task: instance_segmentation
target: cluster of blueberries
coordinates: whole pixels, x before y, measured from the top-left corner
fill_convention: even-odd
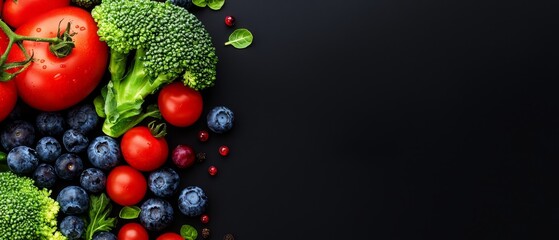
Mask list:
[[[8,151],[7,160],[9,169],[15,173],[32,177],[37,187],[53,189],[58,181],[65,181],[67,186],[61,189],[57,195],[56,200],[65,216],[60,223],[60,231],[69,239],[78,239],[84,236],[86,224],[82,216],[88,212],[90,198],[88,194],[97,194],[105,191],[107,175],[111,169],[120,164],[122,157],[119,145],[116,139],[107,136],[95,130],[100,121],[92,104],[83,104],[70,109],[65,113],[57,112],[41,112],[36,115],[34,124],[27,120],[13,119],[5,124],[0,133],[0,141],[3,148]],[[140,221],[147,230],[159,231],[167,227],[173,220],[173,207],[166,199],[177,193],[180,183],[179,174],[171,168],[165,167],[150,173],[147,181],[150,191],[157,197],[145,200],[141,206]],[[203,190],[196,186],[188,186],[181,191],[178,198],[178,208],[184,215],[193,217],[201,215],[205,211],[207,198]],[[112,239],[116,240],[116,236],[110,232],[99,232],[94,236],[93,240],[105,240]],[[214,121],[222,128],[223,119]],[[95,136],[90,142],[90,136]]]

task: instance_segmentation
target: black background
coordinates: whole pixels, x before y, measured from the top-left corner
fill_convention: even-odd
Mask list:
[[[233,132],[212,139],[205,148],[210,152],[223,142],[231,146],[231,155],[224,159],[214,159],[221,172],[207,184],[212,198],[210,227],[218,240],[228,231],[244,239],[555,239],[557,223],[557,183],[559,131],[557,26],[558,1],[414,1],[410,0],[306,1],[240,1],[227,1],[222,11],[201,10],[196,12],[214,37],[220,59],[217,85],[206,93],[207,105],[228,105],[236,112],[237,121]],[[255,39],[251,47],[241,50],[220,46],[232,30],[222,24],[226,14],[237,17],[237,27],[246,27],[253,32]]]
[[[182,224],[211,228],[213,239],[222,239],[227,232],[241,240],[310,239],[557,239],[559,195],[556,190],[559,152],[558,40],[558,1],[447,1],[375,0],[340,1],[329,0],[285,1],[227,0],[222,10],[193,9],[212,35],[219,56],[218,77],[215,87],[203,91],[205,115],[212,106],[225,105],[235,112],[236,121],[233,130],[224,134],[212,134],[206,143],[197,142],[196,133],[205,128],[204,117],[196,125],[186,128],[169,128],[168,145],[190,144],[198,151],[207,152],[208,160],[182,172],[182,186],[197,185],[204,188],[210,200],[207,212],[211,220],[205,226],[196,218],[177,217],[176,223],[167,230],[178,232]],[[254,34],[254,42],[249,48],[240,50],[222,45],[235,28],[247,28]],[[228,157],[220,157],[216,151],[220,145],[228,145],[232,151]],[[223,24],[225,15],[233,15],[238,21],[233,29]],[[210,177],[206,170],[212,164],[219,168],[218,176]]]

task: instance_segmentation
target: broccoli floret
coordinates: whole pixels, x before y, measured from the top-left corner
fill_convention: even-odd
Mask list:
[[[54,199],[50,198],[51,191],[46,189],[40,189],[33,185],[33,180],[24,176],[19,176],[9,172],[0,172],[0,240],[7,240],[25,239],[56,240],[62,240],[67,239],[57,229],[57,215],[60,209],[59,205]]]
[[[71,3],[74,5],[84,9],[90,9],[97,5],[99,5],[101,2],[101,0],[71,0]]]
[[[213,86],[216,79],[216,67],[218,59],[210,36],[199,19],[185,9],[174,5],[169,2],[160,2],[149,0],[104,0],[92,10],[92,15],[98,26],[98,34],[101,40],[106,42],[110,49],[109,71],[112,79],[102,91],[101,96],[94,101],[99,116],[106,118],[103,127],[104,133],[113,137],[117,137],[147,117],[160,117],[160,113],[155,106],[150,107],[142,114],[142,104],[147,96],[154,93],[163,85],[179,79],[186,85],[197,91]]]

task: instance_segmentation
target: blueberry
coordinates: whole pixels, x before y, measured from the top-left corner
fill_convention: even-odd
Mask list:
[[[35,136],[35,130],[32,124],[27,121],[21,120],[15,120],[15,121],[8,123],[2,130],[0,137],[0,141],[4,149],[8,151],[17,146],[26,146],[30,147],[34,144]]]
[[[87,192],[82,188],[78,186],[67,186],[60,191],[56,199],[56,201],[60,204],[60,208],[62,212],[68,215],[76,215],[81,214],[86,212],[89,206],[89,198]]]
[[[99,136],[94,139],[88,147],[87,152],[88,158],[92,165],[103,170],[108,170],[116,166],[120,161],[121,157],[121,153],[118,142],[114,139],[110,137],[106,136]]]
[[[61,145],[58,140],[57,141],[54,137],[48,136],[41,138],[37,143],[35,149],[36,150],[40,160],[45,161],[43,162],[51,163],[55,161],[62,153],[62,149]]]
[[[192,0],[169,0],[170,3],[174,5],[182,7],[186,9],[190,9],[192,6]]]
[[[106,176],[104,172],[99,169],[95,168],[88,168],[81,173],[80,180],[80,186],[86,190],[90,192],[97,193],[104,191],[106,183]]]
[[[171,168],[163,168],[153,172],[149,175],[148,182],[149,189],[158,197],[169,197],[173,195],[177,190],[179,186],[179,174]]]
[[[99,122],[99,118],[92,104],[82,104],[84,105],[79,105],[72,108],[67,114],[66,121],[70,128],[81,131],[83,133],[87,133],[95,128]]]
[[[7,156],[7,163],[10,170],[15,173],[19,174],[23,174],[30,173],[36,169],[39,164],[39,159],[36,151],[30,147],[24,146],[18,146],[10,150]]]
[[[51,136],[61,136],[65,129],[65,122],[64,118],[62,114],[58,112],[41,112],[37,115],[36,119],[36,125],[39,132],[44,135]]]
[[[103,232],[98,232],[93,235],[93,239],[91,240],[117,240],[116,236],[112,233],[111,232],[101,231]]]
[[[56,181],[56,175],[54,167],[51,165],[43,163],[41,163],[35,170],[33,176],[34,181],[36,186],[40,188],[51,188],[55,185]]]
[[[79,239],[84,235],[85,231],[85,222],[82,218],[75,216],[67,216],[61,221],[60,226],[60,231],[67,239],[71,240],[75,239]]]
[[[65,148],[68,152],[77,153],[83,152],[87,148],[89,143],[89,139],[81,132],[77,130],[73,129],[68,129],[70,130],[65,131],[62,138],[63,144]]]
[[[83,163],[80,157],[73,153],[65,153],[56,159],[54,167],[56,174],[59,178],[66,180],[71,180],[75,179],[80,175],[83,170]]]
[[[217,106],[210,110],[210,111],[207,115],[207,124],[209,129],[216,133],[223,133],[228,131],[232,128],[234,120],[234,115],[232,111],[228,108],[223,106]]]
[[[182,190],[179,196],[178,201],[178,206],[180,211],[186,216],[193,217],[201,215],[205,210],[207,202],[207,197],[204,192],[200,187],[194,186],[189,186]]]
[[[139,217],[142,224],[147,230],[154,231],[160,231],[169,226],[172,222],[174,218],[174,212],[171,204],[164,200],[157,198],[150,198],[144,202],[141,206],[140,216]]]

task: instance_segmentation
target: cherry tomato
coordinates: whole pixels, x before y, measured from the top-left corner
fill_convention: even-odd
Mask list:
[[[143,226],[138,223],[128,223],[124,225],[119,229],[118,236],[117,235],[118,240],[149,240],[149,235],[147,231]]]
[[[4,6],[2,9],[2,19],[10,26],[16,28],[20,26],[31,18],[31,17],[36,16],[54,9],[70,5],[70,0],[47,0],[49,1],[41,0],[8,0],[4,2]]]
[[[8,116],[15,106],[17,101],[17,92],[16,85],[14,81],[2,82],[0,80],[0,122]],[[6,35],[0,30],[0,52],[4,52],[7,46],[9,41]],[[0,3],[1,5],[1,0]]]
[[[65,30],[68,22],[71,22],[71,31],[76,33],[71,39],[76,43],[69,56],[57,58],[49,49],[49,43],[30,41],[24,41],[23,45],[29,54],[33,53],[35,61],[24,71],[15,77],[18,94],[23,101],[34,108],[45,111],[55,111],[65,109],[76,104],[87,97],[96,87],[100,82],[107,68],[108,58],[108,48],[106,44],[100,41],[97,32],[97,27],[90,13],[80,8],[68,6],[52,10],[28,21],[16,30],[17,34],[28,36],[49,38],[56,37],[60,22],[60,29]],[[26,59],[22,52],[16,47],[11,50],[7,62],[20,61]]]
[[[123,206],[129,206],[134,205],[138,203],[142,200],[146,193],[147,189],[147,182],[145,178],[142,173],[131,167],[125,165],[121,165],[116,167],[112,169],[107,177],[106,184],[106,190],[108,195],[110,199],[119,204]]]
[[[184,238],[180,235],[176,233],[170,232],[166,233],[165,233],[159,236],[156,240],[184,240]]]
[[[164,119],[172,125],[179,127],[184,127],[192,125],[200,118],[203,108],[203,100],[201,94],[197,91],[184,85],[180,82],[174,82],[163,87],[159,93],[158,98],[158,107]]]
[[[155,137],[147,126],[137,126],[127,131],[122,137],[121,144],[121,150],[124,160],[131,166],[140,171],[152,171],[158,168],[164,164],[169,154],[168,143],[164,137]]]

